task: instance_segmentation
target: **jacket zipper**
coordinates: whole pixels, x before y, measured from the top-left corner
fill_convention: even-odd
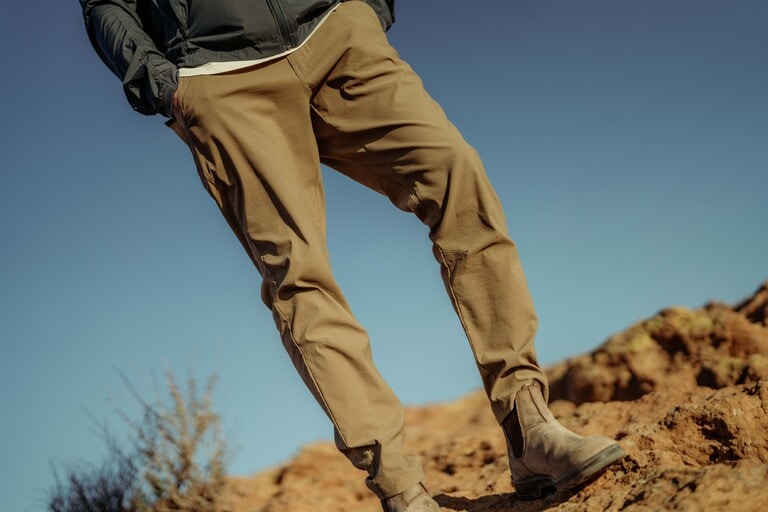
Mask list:
[[[177,3],[172,0],[169,3],[169,4],[172,11],[179,24],[179,28],[181,33],[184,38],[187,38],[188,34],[188,20],[187,16],[183,16]]]
[[[171,10],[171,13],[175,18],[178,24],[178,27],[184,42],[180,47],[180,53],[185,56],[189,55],[188,40],[189,33],[188,28],[189,23],[188,14],[184,16],[176,0],[169,0],[168,4]]]
[[[279,0],[266,0],[277,25],[283,41],[285,45],[285,49],[289,50],[293,48],[295,44],[290,36],[290,33],[287,22],[286,17]]]

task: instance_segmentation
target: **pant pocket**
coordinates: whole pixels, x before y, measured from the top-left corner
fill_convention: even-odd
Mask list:
[[[185,129],[180,122],[175,119],[171,118],[165,122],[165,125],[171,129],[185,144],[189,145],[189,142],[186,130]]]

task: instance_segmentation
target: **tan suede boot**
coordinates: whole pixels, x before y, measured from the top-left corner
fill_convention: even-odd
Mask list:
[[[421,484],[417,484],[401,493],[382,501],[382,504],[384,512],[439,512],[440,508],[438,504],[431,498],[425,487]]]
[[[603,436],[582,437],[568,430],[557,421],[549,410],[543,397],[540,383],[532,380],[524,386],[515,398],[515,408],[502,424],[507,440],[510,468],[516,492],[520,500],[531,500],[543,497],[556,491],[562,491],[576,486],[600,474],[610,465],[620,460],[626,455],[622,448],[613,439]]]

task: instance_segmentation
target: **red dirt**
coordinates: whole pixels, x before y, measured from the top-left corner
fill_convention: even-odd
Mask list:
[[[452,403],[407,409],[407,450],[421,455],[427,475],[427,483],[443,510],[477,512],[514,511],[656,511],[667,510],[720,511],[727,507],[730,512],[768,510],[768,289],[768,281],[752,297],[733,307],[711,303],[699,309],[669,308],[613,337],[590,354],[576,356],[547,370],[551,385],[551,408],[560,421],[581,434],[605,434],[617,438],[629,455],[589,485],[535,502],[519,502],[510,483],[504,440],[481,391]],[[293,459],[276,468],[248,477],[230,478],[231,498],[234,512],[380,512],[380,504],[363,485],[363,478],[330,443],[317,443],[304,447]]]

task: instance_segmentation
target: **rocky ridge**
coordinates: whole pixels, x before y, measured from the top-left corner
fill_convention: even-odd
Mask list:
[[[569,359],[547,370],[551,388],[550,407],[563,424],[581,434],[605,434],[617,438],[629,455],[589,485],[533,502],[518,501],[510,481],[503,437],[489,410],[485,396],[480,391],[452,403],[407,409],[407,449],[422,456],[429,487],[443,510],[477,512],[514,511],[647,511],[675,510],[748,512],[768,509],[768,281],[750,298],[734,306],[713,302],[698,309],[670,307],[612,337],[593,352]],[[235,512],[380,512],[380,505],[364,486],[359,472],[329,443],[317,443],[304,447],[290,462],[253,476],[229,479],[231,499]]]

